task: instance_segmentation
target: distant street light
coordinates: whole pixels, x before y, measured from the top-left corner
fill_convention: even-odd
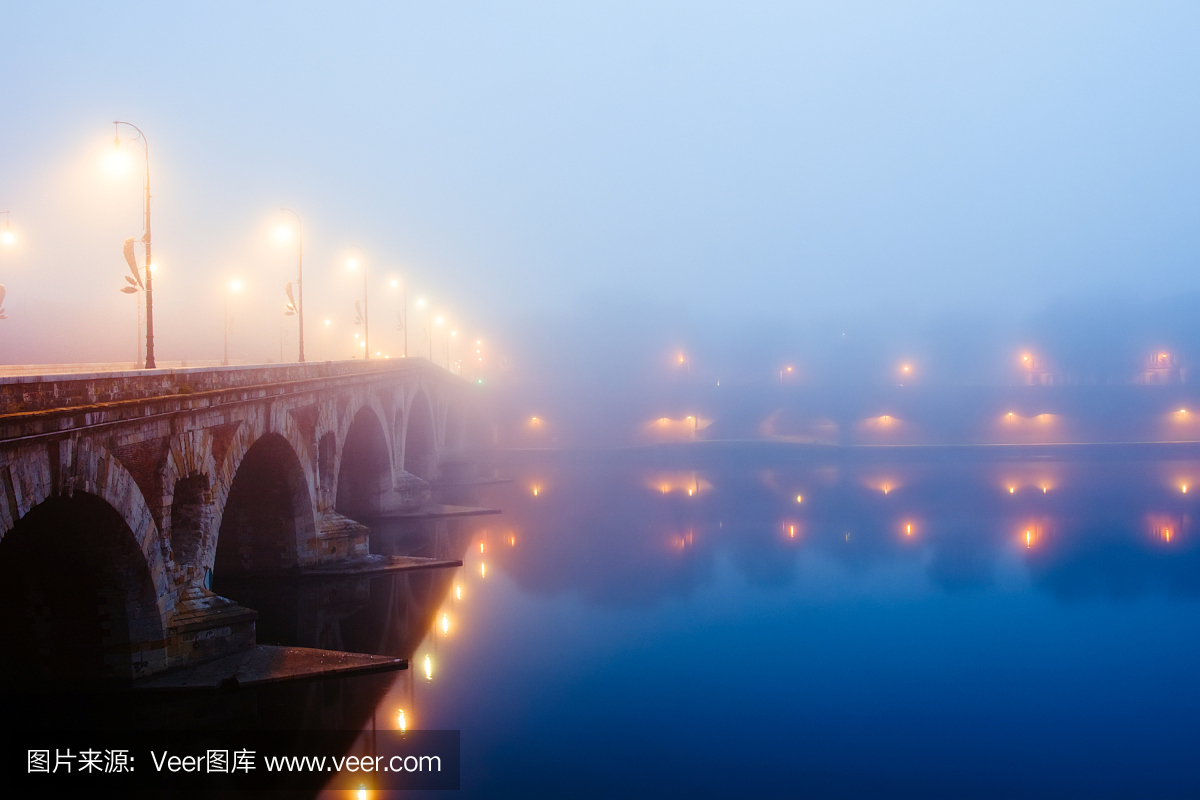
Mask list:
[[[137,133],[133,140],[140,140],[145,151],[145,160],[146,166],[144,188],[144,233],[142,239],[145,251],[145,282],[144,286],[146,301],[146,352],[145,369],[155,369],[154,342],[151,255],[151,202],[148,142],[143,132],[136,126],[131,123],[120,121],[114,121],[115,132],[114,145],[118,151],[121,144],[119,137],[119,125],[125,125],[134,129]]]
[[[229,322],[228,307],[229,297],[231,293],[235,293],[240,291],[242,287],[241,281],[237,279],[233,279],[228,283],[224,296],[224,345],[222,365],[229,365],[228,348]]]
[[[432,319],[428,310],[425,311],[426,323],[426,329],[424,332],[427,339],[428,349],[428,359],[432,365]],[[417,301],[418,308],[424,309],[426,304],[424,298]]]
[[[356,324],[361,323],[364,328],[364,358],[369,359],[369,318],[368,313],[367,268],[364,258],[363,269],[363,299],[361,311],[356,320]],[[357,259],[353,258],[347,260],[347,268],[352,271],[357,269],[358,263]],[[358,304],[356,300],[356,311],[358,311]]]
[[[5,215],[5,225],[3,230],[0,234],[0,242],[5,246],[11,246],[15,241],[15,234],[12,232],[10,222],[10,211],[6,211],[0,212]]]
[[[402,287],[402,310],[398,315],[398,323],[397,330],[403,330],[403,354],[406,359],[408,355],[408,317],[407,294],[407,283]],[[398,279],[393,279],[391,283],[392,288],[396,288],[400,283]]]
[[[302,224],[297,213],[290,209],[284,208],[280,212],[292,214],[296,221],[297,265],[298,275],[296,284],[297,290],[297,295],[294,306],[295,312],[298,317],[299,332],[298,337],[298,362],[305,362],[304,341],[303,289],[302,246]],[[290,226],[281,226],[277,233],[290,235]]]
[[[436,323],[439,328],[443,327],[444,322],[443,317],[439,316],[436,319]],[[432,365],[432,327],[430,330],[430,362]]]

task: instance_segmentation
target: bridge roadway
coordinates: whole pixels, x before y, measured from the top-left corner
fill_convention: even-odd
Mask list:
[[[224,656],[254,644],[256,612],[211,592],[213,574],[235,576],[293,572],[360,559],[368,553],[368,529],[352,519],[411,511],[429,500],[429,483],[469,445],[485,440],[469,383],[421,359],[0,377],[0,658],[0,676],[41,682],[65,676],[125,681]]]

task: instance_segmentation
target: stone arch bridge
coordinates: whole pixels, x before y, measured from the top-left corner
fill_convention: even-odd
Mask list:
[[[0,668],[11,676],[46,679],[68,674],[127,680],[224,654],[253,643],[255,613],[211,592],[212,577],[287,572],[367,554],[369,530],[352,519],[415,508],[428,499],[430,482],[449,469],[469,443],[481,442],[469,383],[418,359],[8,378],[0,378],[0,625],[4,638]]]

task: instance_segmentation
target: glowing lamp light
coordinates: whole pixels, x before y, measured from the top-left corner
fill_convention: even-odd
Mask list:
[[[229,282],[229,290],[233,292],[239,292],[242,288],[242,281],[238,279],[234,279]]]
[[[331,325],[331,321],[330,319],[326,319],[323,323],[327,326]]]
[[[403,709],[399,709],[397,715],[397,726],[399,731],[404,732],[407,730],[407,721],[405,712]]]
[[[346,263],[347,269],[352,271],[356,269],[358,265],[358,261],[354,258],[349,258]]]
[[[292,234],[292,230],[290,226],[281,224],[275,228],[275,236],[278,242],[285,243],[291,239]]]
[[[480,570],[481,578],[486,578],[486,564],[481,562],[480,566]]]
[[[905,536],[911,536],[913,532],[913,527],[911,523],[905,525]]]
[[[457,600],[461,600],[462,596],[461,586],[455,585],[455,595]]]
[[[798,503],[802,503],[803,499],[802,495],[797,495],[796,498],[796,502]]]
[[[447,634],[449,627],[449,621],[447,613],[443,612],[441,620],[441,625],[443,634]]]
[[[1181,492],[1186,494],[1188,490],[1188,485],[1186,484],[1182,484],[1180,488],[1181,488]]]
[[[479,550],[481,554],[485,552],[485,543],[481,541],[479,546]]]
[[[795,538],[796,532],[796,525],[790,525],[788,531],[790,538]]]
[[[1033,534],[1032,530],[1026,530],[1024,534],[1025,544],[1027,549],[1032,547],[1033,541]]]
[[[1007,491],[1011,494],[1015,494],[1015,486],[1009,486]]]
[[[424,660],[424,666],[425,676],[427,680],[431,680],[433,676],[433,663],[430,655],[426,653]]]
[[[15,236],[13,232],[6,227],[0,234],[0,243],[2,243],[6,246],[11,246],[15,241]]]
[[[389,285],[393,288],[397,288],[400,282],[396,279],[392,279]]]
[[[515,545],[515,535],[510,535],[509,540],[510,547],[514,547]]]
[[[539,495],[540,491],[540,487],[536,485],[532,487],[532,494],[535,498]]]
[[[366,788],[361,785],[357,791],[356,796],[357,800],[367,800],[369,794]]]
[[[115,149],[109,153],[107,160],[107,165],[109,172],[115,175],[120,175],[126,172],[129,162],[124,152],[119,149],[120,141],[114,139]]]

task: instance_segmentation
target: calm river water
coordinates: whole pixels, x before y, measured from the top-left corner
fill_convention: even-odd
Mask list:
[[[760,446],[719,446],[609,454],[520,454],[499,467],[513,482],[491,488],[480,501],[505,513],[442,525],[425,540],[464,551],[464,566],[436,584],[411,647],[412,667],[381,694],[369,725],[393,726],[403,710],[408,727],[461,729],[464,797],[868,797],[1195,797],[1200,790],[1200,535],[1195,520],[1200,490],[1200,449],[1076,448],[1065,450],[924,450],[887,456]]]

